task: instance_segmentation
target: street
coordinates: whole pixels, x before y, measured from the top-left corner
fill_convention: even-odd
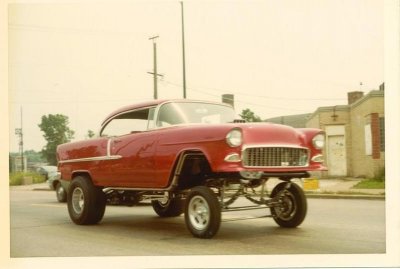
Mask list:
[[[38,191],[10,189],[11,257],[52,257],[97,256],[186,255],[220,255],[295,254],[360,254],[385,253],[385,204],[384,200],[308,199],[308,214],[303,224],[295,229],[282,229],[270,218],[250,218],[265,215],[265,210],[234,212],[224,213],[219,233],[211,241],[194,238],[186,228],[183,215],[176,218],[159,218],[150,206],[142,205],[133,207],[117,206],[107,206],[105,215],[100,224],[91,226],[80,226],[73,224],[68,215],[66,203],[57,203],[54,191]],[[238,218],[243,220],[233,220]]]

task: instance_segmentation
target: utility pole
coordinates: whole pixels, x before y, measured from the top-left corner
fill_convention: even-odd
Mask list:
[[[185,61],[185,46],[184,29],[184,15],[183,6],[183,2],[181,1],[181,11],[182,29],[182,42],[183,64],[183,98],[186,99],[186,78]]]
[[[154,93],[154,99],[158,99],[157,81],[157,45],[155,39],[159,37],[160,36],[153,36],[148,39],[153,41],[153,75]]]
[[[153,72],[148,72],[149,74],[153,74],[154,92],[154,99],[158,99],[157,79],[157,76],[164,76],[160,74],[157,74],[157,45],[155,39],[156,39],[160,36],[153,36],[148,39],[153,41]]]
[[[21,169],[23,173],[24,171],[24,155],[23,138],[23,110],[21,105],[21,139],[20,143],[21,151]]]
[[[22,105],[21,107],[21,124],[20,128],[16,128],[15,130],[15,134],[19,136],[20,140],[19,143],[19,147],[21,162],[21,170],[23,173],[24,169],[24,158],[23,141],[23,120]]]

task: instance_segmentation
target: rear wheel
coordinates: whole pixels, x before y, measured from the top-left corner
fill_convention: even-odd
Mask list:
[[[99,222],[103,218],[105,210],[106,202],[105,195],[101,189],[93,185],[91,181],[87,178],[83,176],[76,176],[73,180],[69,188],[67,201],[69,214],[72,221],[77,224],[82,225],[95,224]]]
[[[203,186],[193,187],[186,200],[185,213],[185,219],[186,225],[189,230],[195,237],[202,238],[212,238],[218,231],[220,226],[221,218],[221,210],[220,205],[216,196],[212,190],[207,187]]]
[[[152,202],[152,206],[155,212],[161,217],[176,217],[182,214],[183,212],[183,204],[181,199],[173,198],[167,198],[169,199],[161,200],[153,200]]]
[[[271,207],[271,211],[273,218],[277,224],[281,226],[281,227],[292,228],[296,227],[302,223],[305,218],[307,211],[307,203],[305,195],[302,189],[298,185],[294,183],[290,183],[282,182],[273,189],[271,193],[271,198],[277,198],[279,204],[273,207]]]

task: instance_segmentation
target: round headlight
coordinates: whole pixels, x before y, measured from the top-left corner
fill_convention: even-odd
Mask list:
[[[240,146],[242,143],[242,133],[240,129],[233,129],[227,134],[226,139],[226,141],[229,146],[234,147]]]
[[[317,134],[312,140],[313,146],[317,149],[322,149],[324,147],[325,141],[325,136],[322,134]]]

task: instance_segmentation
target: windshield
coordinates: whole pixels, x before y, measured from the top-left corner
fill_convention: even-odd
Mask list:
[[[224,123],[233,122],[235,117],[235,112],[231,107],[224,105],[208,103],[192,102],[177,102],[173,103],[167,103],[161,106],[158,116],[157,123],[157,127],[161,127],[179,124],[195,123],[218,124]]]

